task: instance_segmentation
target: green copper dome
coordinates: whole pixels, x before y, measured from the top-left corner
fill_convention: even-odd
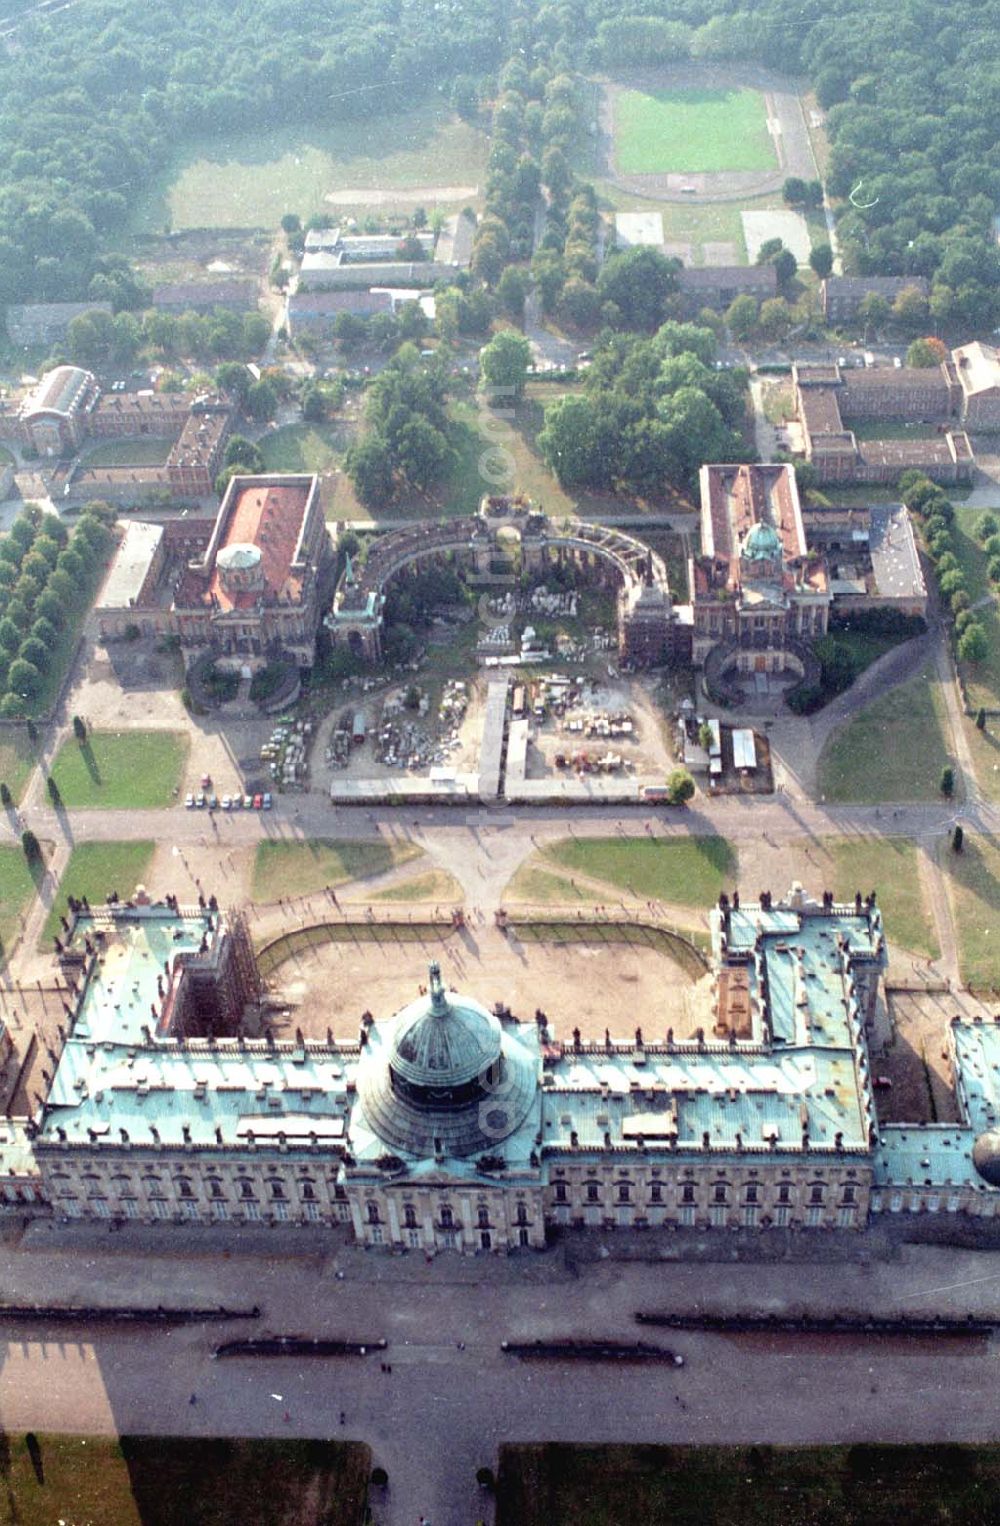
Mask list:
[[[742,558],[749,561],[769,561],[780,560],[782,547],[780,538],[775,528],[768,523],[762,521],[753,525],[744,538],[741,549]]]
[[[522,1124],[538,1094],[538,1062],[514,1032],[506,1030],[498,1018],[472,999],[445,990],[438,963],[431,964],[429,992],[403,1009],[391,1022],[373,1029],[359,1067],[358,1090],[365,1116],[373,1132],[389,1146],[415,1156],[446,1155],[459,1157],[495,1149]]]
[[[502,1033],[498,1019],[473,1000],[445,991],[437,962],[430,965],[430,993],[410,1004],[398,1015],[390,1061],[391,1071],[411,1087],[427,1087],[437,1091],[445,1087],[462,1087],[479,1077],[500,1060]]]

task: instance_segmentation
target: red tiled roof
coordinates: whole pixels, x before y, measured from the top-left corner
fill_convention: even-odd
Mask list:
[[[301,531],[309,495],[309,483],[299,484],[272,485],[262,484],[249,485],[240,490],[231,510],[224,534],[220,539],[216,554],[226,547],[245,544],[256,546],[261,551],[265,596],[295,601],[302,596],[302,579],[290,571]],[[212,571],[209,588],[222,610],[254,607],[260,596],[259,590],[234,593],[225,588],[216,565]]]

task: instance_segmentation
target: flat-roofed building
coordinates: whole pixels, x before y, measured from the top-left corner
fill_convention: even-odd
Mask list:
[[[6,323],[8,334],[12,342],[23,346],[50,345],[65,339],[71,322],[77,317],[96,312],[111,314],[113,305],[106,301],[70,302],[11,304],[6,311]]]
[[[322,584],[330,554],[317,475],[278,474],[233,477],[229,483],[203,556],[188,566],[175,592],[172,613],[174,627],[188,656],[211,648],[220,667],[253,672],[281,653],[305,668],[313,665]]]
[[[723,312],[739,296],[749,295],[759,302],[777,297],[777,273],[772,263],[762,265],[685,267],[678,274],[679,289],[685,311],[695,316],[703,307]]]
[[[851,321],[856,317],[861,304],[867,295],[879,295],[892,304],[902,291],[913,290],[926,299],[929,292],[929,285],[925,278],[913,276],[838,276],[830,275],[821,284],[821,297],[824,320],[831,324]]]
[[[1000,348],[976,341],[953,350],[953,359],[961,392],[961,416],[966,428],[974,431],[993,432],[1000,430]]]
[[[289,296],[287,306],[287,322],[290,334],[331,337],[336,319],[342,312],[365,318],[381,313],[393,313],[392,294],[382,289],[334,291],[297,291]]]
[[[133,625],[145,634],[161,629],[159,623],[152,617],[150,596],[158,581],[165,562],[164,530],[162,525],[133,520],[129,522],[94,607],[100,639],[123,636],[128,627]]]
[[[153,289],[152,306],[156,311],[177,316],[190,312],[203,315],[219,310],[241,313],[257,312],[259,290],[257,282],[246,277],[205,281],[192,281],[163,284]]]

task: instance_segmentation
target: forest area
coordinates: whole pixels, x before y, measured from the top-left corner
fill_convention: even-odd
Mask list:
[[[1000,5],[954,0],[945,17],[925,0],[849,0],[833,9],[816,1],[762,0],[751,12],[711,0],[642,0],[640,13],[628,14],[604,0],[574,0],[532,8],[480,0],[337,3],[279,0],[233,8],[216,0],[179,0],[167,9],[135,0],[83,0],[51,17],[31,14],[0,62],[0,300],[110,298],[117,309],[142,305],[125,260],[108,250],[127,226],[131,206],[180,140],[259,126],[358,120],[393,111],[398,100],[443,94],[461,115],[492,118],[493,153],[478,275],[492,287],[506,266],[523,258],[528,209],[540,183],[564,203],[562,245],[576,243],[578,268],[541,270],[543,301],[570,279],[577,308],[591,306],[592,254],[585,254],[594,208],[573,199],[572,162],[577,132],[571,81],[580,69],[607,72],[685,59],[749,59],[810,81],[827,116],[832,152],[828,179],[849,269],[923,275],[932,281],[932,315],[939,324],[1000,321],[1000,261],[992,228],[1000,190]]]

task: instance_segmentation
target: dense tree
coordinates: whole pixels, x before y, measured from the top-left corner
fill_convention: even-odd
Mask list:
[[[502,330],[480,352],[480,372],[483,383],[496,395],[519,400],[523,394],[531,354],[529,341],[522,335],[509,330]]]
[[[727,324],[734,339],[741,343],[748,341],[756,330],[759,317],[759,309],[757,301],[747,293],[735,298],[727,310],[725,315]]]
[[[947,358],[947,349],[939,339],[932,337],[925,337],[913,341],[909,346],[906,357],[907,366],[922,368],[930,368],[940,365],[943,360]]]
[[[602,269],[596,286],[602,302],[612,302],[620,313],[624,325],[629,328],[647,331],[657,328],[664,318],[667,298],[676,290],[679,262],[668,258],[652,247],[639,247],[609,256]]]
[[[814,246],[810,252],[809,261],[810,266],[814,272],[821,280],[832,274],[833,264],[833,252],[829,243],[822,243]]]
[[[215,371],[215,380],[218,387],[241,406],[245,405],[253,379],[246,365],[240,362],[228,361],[220,365]]]

